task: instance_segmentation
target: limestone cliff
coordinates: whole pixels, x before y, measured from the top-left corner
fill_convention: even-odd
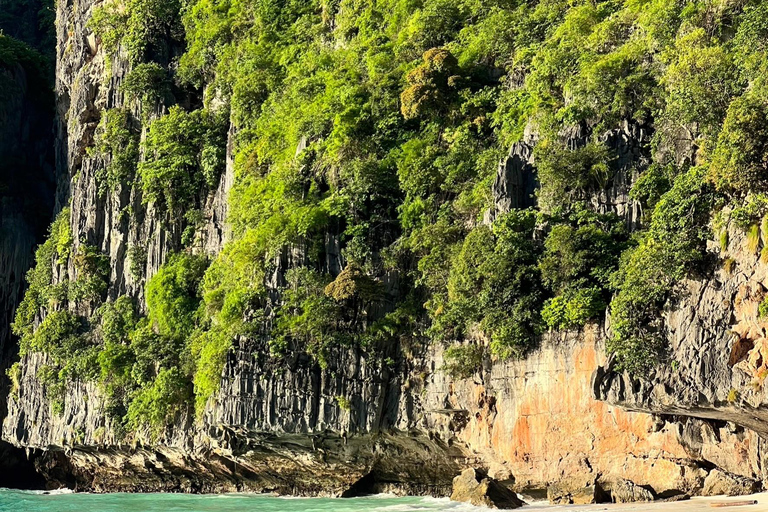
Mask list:
[[[6,56],[0,66],[0,194],[0,312],[0,398],[0,419],[6,415],[6,398],[11,384],[5,372],[17,359],[16,341],[11,333],[10,325],[25,288],[24,276],[34,262],[34,247],[44,239],[52,208],[54,183],[53,132],[53,98],[48,89],[49,75],[44,58],[23,43],[2,35],[0,45]],[[42,485],[22,451],[15,449],[0,441],[0,485]]]
[[[481,369],[468,378],[453,378],[444,369],[444,346],[414,337],[381,347],[334,347],[323,366],[295,345],[279,361],[269,355],[268,317],[261,332],[236,338],[227,354],[219,390],[197,417],[191,405],[157,436],[124,440],[97,383],[85,381],[66,382],[59,410],[53,410],[53,387],[39,378],[49,363],[46,355],[34,351],[24,354],[2,430],[4,440],[34,452],[34,464],[50,484],[97,491],[190,491],[251,490],[310,495],[348,495],[376,491],[448,495],[452,479],[467,467],[484,468],[491,476],[522,492],[549,490],[551,500],[561,502],[590,501],[621,493],[660,498],[707,493],[706,477],[720,474],[752,483],[766,481],[763,413],[766,336],[756,310],[765,292],[765,268],[755,255],[742,250],[744,235],[732,229],[726,256],[732,260],[728,268],[689,282],[668,306],[665,323],[672,346],[671,360],[640,380],[618,372],[604,350],[611,322],[598,321],[574,332],[545,334],[538,347],[519,360],[500,361],[484,353]],[[126,96],[123,85],[135,65],[123,51],[110,57],[88,23],[100,1],[57,2],[56,99],[56,210],[65,212],[74,255],[93,248],[108,261],[106,300],[128,295],[145,310],[145,286],[191,230],[190,253],[219,254],[230,236],[227,197],[234,181],[234,126],[228,130],[224,170],[214,185],[197,190],[193,202],[204,218],[195,222],[176,216],[143,199],[140,187],[122,183],[106,192],[98,183],[110,159],[93,150],[106,110],[120,108],[130,112],[130,128],[146,139],[148,123],[169,111],[164,97],[146,108]],[[643,223],[639,203],[628,196],[631,183],[650,162],[651,127],[627,122],[597,137],[618,156],[611,164],[611,180],[589,200],[595,211],[617,213],[632,230]],[[532,131],[500,163],[493,187],[495,207],[484,218],[486,222],[512,208],[532,206],[537,180],[533,149],[538,137]],[[3,214],[2,228],[11,230],[0,246],[0,275],[11,280],[0,299],[7,320],[0,324],[1,345],[20,290],[19,277],[30,264],[34,230],[16,228],[21,217]],[[308,260],[308,243],[284,246],[265,281],[274,301],[289,269]],[[337,232],[327,231],[320,267],[337,276],[346,265]],[[52,260],[53,286],[81,272],[75,257]],[[567,147],[583,147],[592,130],[579,124],[561,135]],[[172,69],[180,50],[173,40],[163,40],[162,65]],[[89,318],[97,307],[65,299],[59,305]],[[201,103],[193,93],[173,91],[179,104]],[[382,278],[384,286],[396,290],[400,276],[393,272]],[[683,148],[674,157],[692,160],[692,148]],[[35,147],[30,154],[47,154]]]

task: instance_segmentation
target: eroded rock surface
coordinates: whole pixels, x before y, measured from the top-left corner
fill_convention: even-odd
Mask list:
[[[472,468],[467,468],[458,476],[454,478],[451,497],[451,501],[465,502],[477,506],[501,509],[512,509],[521,507],[524,503],[517,496],[514,492],[505,487],[495,480]]]
[[[719,495],[734,496],[750,494],[762,490],[762,486],[760,482],[752,479],[730,474],[718,469],[714,469],[705,480],[702,494],[706,496],[714,496]]]
[[[623,503],[644,502],[653,501],[655,498],[654,494],[649,490],[643,487],[637,485],[630,481],[622,479],[619,479],[612,484],[611,491],[611,498],[614,503]]]

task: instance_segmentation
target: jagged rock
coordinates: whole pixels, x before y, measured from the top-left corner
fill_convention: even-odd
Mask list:
[[[515,493],[495,480],[488,477],[474,469],[469,468],[464,470],[461,474],[453,479],[453,488],[451,496],[451,501],[465,502],[477,506],[485,506],[500,509],[512,509],[521,507],[524,503]]]
[[[628,196],[635,177],[651,163],[648,147],[649,134],[647,128],[634,123],[624,122],[620,127],[604,132],[598,138],[617,156],[610,163],[613,174],[605,190],[597,191],[591,199],[594,208],[602,213],[612,212],[625,219],[630,230],[640,228],[641,213],[640,204]],[[535,192],[539,185],[534,158],[534,147],[539,137],[529,132],[524,139],[511,145],[508,155],[501,160],[492,189],[494,205],[486,214],[485,220],[488,224],[497,216],[513,209],[530,207],[536,205]],[[593,135],[591,129],[583,125],[574,125],[560,134],[566,146],[576,148],[584,146]]]
[[[551,504],[565,505],[569,504],[578,505],[599,503],[607,500],[601,487],[596,483],[584,486],[575,486],[570,482],[561,482],[552,484],[547,487],[547,498]]]
[[[534,196],[538,183],[533,161],[533,144],[523,141],[512,145],[507,157],[503,158],[500,162],[492,189],[494,201],[494,207],[490,217],[508,212],[514,208],[524,208],[536,205]]]
[[[618,503],[628,503],[653,501],[655,498],[653,492],[628,480],[621,479],[615,482],[614,482],[611,488],[611,497],[613,502]]]
[[[756,480],[731,474],[718,469],[713,469],[705,480],[702,494],[706,496],[713,496],[720,495],[735,496],[755,493],[762,489],[762,485]]]

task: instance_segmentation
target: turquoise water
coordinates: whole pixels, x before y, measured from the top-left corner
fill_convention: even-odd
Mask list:
[[[109,494],[103,495],[64,493],[43,494],[39,492],[0,490],[0,511],[5,512],[252,512],[427,512],[431,511],[480,512],[488,510],[463,504],[453,503],[445,499],[414,497],[401,498],[382,496],[348,499],[303,498],[287,498],[242,494],[207,495],[159,494]]]

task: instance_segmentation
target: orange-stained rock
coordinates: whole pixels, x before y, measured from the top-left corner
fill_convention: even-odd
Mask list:
[[[695,446],[687,442],[679,423],[668,423],[649,414],[626,411],[592,398],[592,375],[599,366],[605,364],[604,350],[596,328],[588,328],[579,336],[546,336],[541,347],[522,360],[494,364],[491,370],[479,378],[453,382],[448,397],[433,390],[449,388],[438,385],[428,388],[433,393],[426,399],[440,403],[451,403],[456,408],[471,411],[465,426],[445,434],[465,444],[486,467],[493,467],[493,473],[513,478],[515,489],[537,488],[541,489],[565,485],[575,492],[598,483],[609,489],[612,482],[627,481],[662,495],[699,494],[708,472],[694,461],[703,456],[736,474],[750,476],[759,464],[756,450],[757,436],[748,430],[730,434],[724,426],[716,432],[708,423],[691,420],[689,435],[702,441]],[[558,487],[559,495],[569,494]]]

